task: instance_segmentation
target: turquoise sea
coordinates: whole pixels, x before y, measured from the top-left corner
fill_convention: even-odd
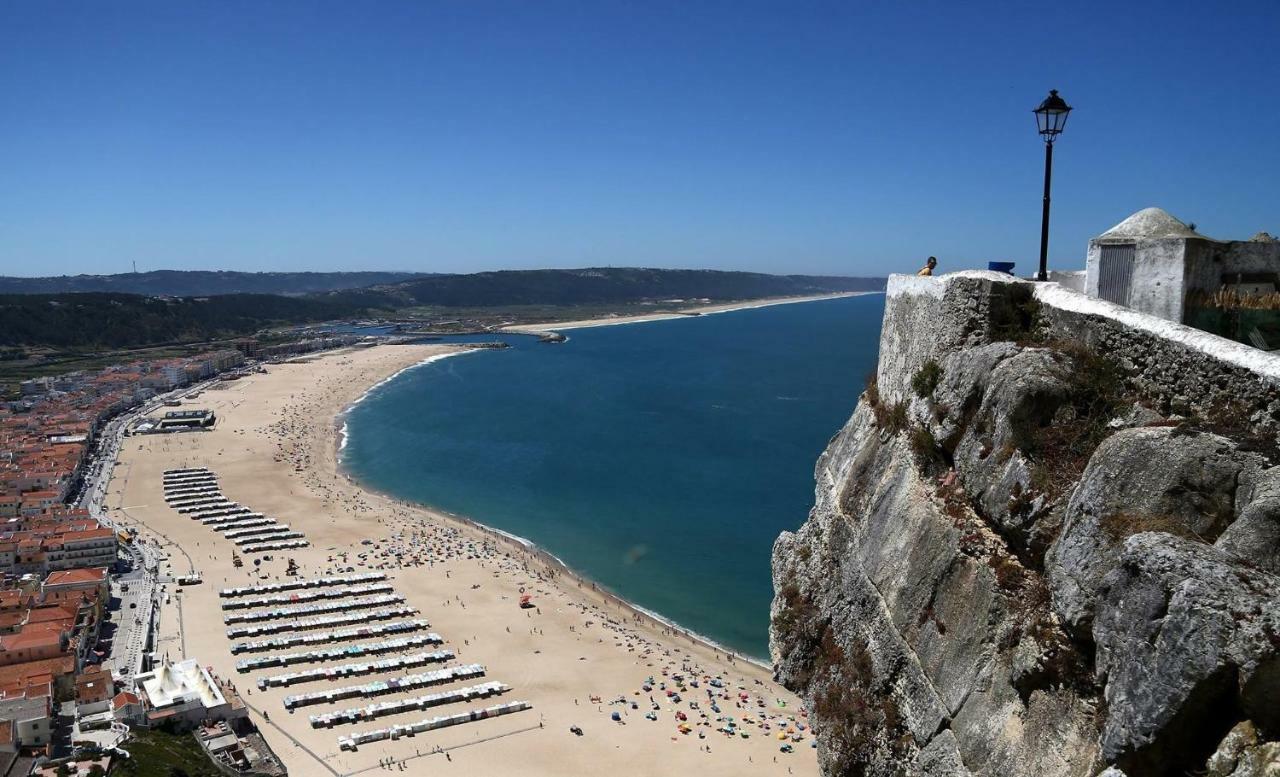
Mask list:
[[[799,526],[813,503],[813,466],[829,439],[848,418],[877,355],[884,296],[877,294],[672,320],[571,330],[566,344],[544,344],[529,336],[506,336],[510,349],[474,352],[415,367],[376,388],[349,412],[343,462],[351,474],[375,489],[452,512],[533,541],[575,569],[635,604],[749,656],[767,657],[768,608],[771,598],[770,549],[779,532]]]

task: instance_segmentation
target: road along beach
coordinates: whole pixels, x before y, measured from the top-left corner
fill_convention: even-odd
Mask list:
[[[406,770],[458,769],[468,774],[666,774],[695,771],[712,775],[815,773],[816,760],[798,700],[772,683],[767,670],[698,641],[635,611],[568,573],[550,558],[495,532],[363,489],[338,470],[337,458],[342,411],[375,384],[426,359],[466,349],[447,345],[385,345],[338,352],[269,367],[268,372],[208,389],[199,400],[221,419],[210,432],[127,437],[106,498],[113,518],[161,546],[173,575],[201,572],[204,584],[170,589],[157,652],[174,660],[192,656],[235,684],[271,744],[294,775],[353,774],[407,759]],[[430,624],[415,632],[233,654],[232,644],[280,637],[231,637],[225,611],[218,589],[369,572],[384,573],[395,597],[414,614],[368,625],[420,620]],[[200,467],[215,473],[222,496],[304,535],[308,546],[248,554],[222,532],[165,504],[162,481],[165,470]],[[529,709],[340,750],[338,739],[513,702],[528,702]],[[310,651],[329,653],[324,659],[237,671],[239,661]],[[286,711],[284,699],[339,689],[349,698]],[[426,673],[476,664],[485,674],[440,685]],[[279,624],[266,610],[296,616],[296,605],[264,600],[253,619]],[[362,606],[385,608],[388,602],[357,586]],[[389,661],[385,670],[350,665],[416,656],[414,665]],[[360,675],[324,679],[316,671],[340,666]],[[335,650],[348,647],[370,653],[340,660]],[[303,671],[313,674],[300,680],[258,681]],[[422,655],[451,650],[449,664]],[[352,708],[369,708],[395,701],[364,718]],[[298,563],[297,578],[285,576],[289,559]],[[318,614],[305,620],[323,622],[332,615]],[[442,644],[420,638],[438,634]]]

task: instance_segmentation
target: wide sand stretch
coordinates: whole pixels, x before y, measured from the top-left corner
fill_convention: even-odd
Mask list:
[[[147,541],[164,545],[173,573],[201,572],[204,585],[168,588],[173,603],[163,609],[159,651],[174,659],[193,657],[234,682],[270,743],[294,775],[343,775],[384,768],[472,775],[670,775],[814,774],[817,763],[799,701],[773,683],[766,670],[680,635],[633,612],[524,547],[461,521],[364,490],[339,471],[336,452],[341,412],[373,384],[428,357],[457,349],[440,345],[381,345],[268,367],[268,373],[225,383],[186,404],[214,409],[220,421],[212,431],[130,437],[124,445],[107,498],[115,520],[136,526]],[[356,572],[378,570],[458,656],[449,665],[483,663],[485,677],[365,699],[357,698],[285,711],[284,696],[359,685],[440,668],[439,664],[259,691],[255,682],[262,677],[333,666],[347,660],[237,673],[227,634],[217,589],[284,580],[287,558],[296,560],[305,579],[351,567]],[[311,547],[269,554],[272,560],[253,565],[263,554],[242,554],[243,568],[233,566],[233,541],[164,504],[161,483],[164,469],[205,465],[217,474],[227,497],[305,533]],[[458,702],[330,728],[312,728],[308,716],[432,693],[493,680],[512,686],[501,698]],[[516,700],[531,702],[530,710],[341,752],[338,737]],[[779,731],[800,731],[796,721],[805,726],[794,753],[780,753]],[[247,655],[255,656],[374,643],[377,638]],[[519,608],[521,592],[532,594],[534,609]],[[730,717],[736,733],[725,734]]]
[[[653,313],[630,315],[619,315],[611,317],[536,324],[517,324],[503,327],[502,331],[536,334],[542,334],[580,328],[667,320],[700,315],[706,315],[787,304],[800,303],[865,295],[879,292],[859,291],[855,292],[840,292],[818,295],[766,298],[757,300],[699,305],[683,305],[671,310],[660,310]]]

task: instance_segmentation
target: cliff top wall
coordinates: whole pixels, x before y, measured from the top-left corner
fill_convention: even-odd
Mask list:
[[[1048,283],[1034,283],[987,271],[965,271],[932,277],[893,275],[889,277],[878,374],[882,395],[893,401],[905,400],[911,377],[928,360],[936,360],[956,349],[1008,338],[1015,341],[1075,341],[1115,359],[1135,388],[1164,405],[1164,412],[1187,414],[1227,403],[1246,403],[1259,422],[1274,425],[1280,417],[1280,353],[1271,353]]]
[[[1280,773],[1280,422],[1280,357],[1047,284],[1034,284],[996,273],[964,272],[937,277],[893,276],[889,280],[877,374],[816,466],[815,504],[805,525],[775,543],[771,646],[778,678],[805,697],[818,738],[820,762],[826,775],[1055,775],[1079,777],[1205,773],[1220,777]]]

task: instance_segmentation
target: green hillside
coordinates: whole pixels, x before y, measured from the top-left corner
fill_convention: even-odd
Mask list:
[[[362,312],[343,301],[266,295],[225,295],[209,297],[164,298],[112,293],[0,295],[0,347],[43,346],[58,348],[129,348],[161,344],[198,342],[250,334],[268,326],[333,320]]]
[[[358,304],[408,306],[483,307],[535,305],[561,306],[615,304],[650,301],[705,299],[721,301],[821,294],[834,292],[882,290],[885,278],[828,277],[722,271],[631,268],[588,268],[571,270],[555,269],[432,275],[364,290],[331,293],[328,297]]]
[[[107,292],[170,296],[199,296],[233,294],[267,294],[300,295],[394,283],[423,276],[419,273],[403,272],[264,272],[157,270],[139,273],[37,277],[0,276],[0,294],[46,294],[96,292]]]

